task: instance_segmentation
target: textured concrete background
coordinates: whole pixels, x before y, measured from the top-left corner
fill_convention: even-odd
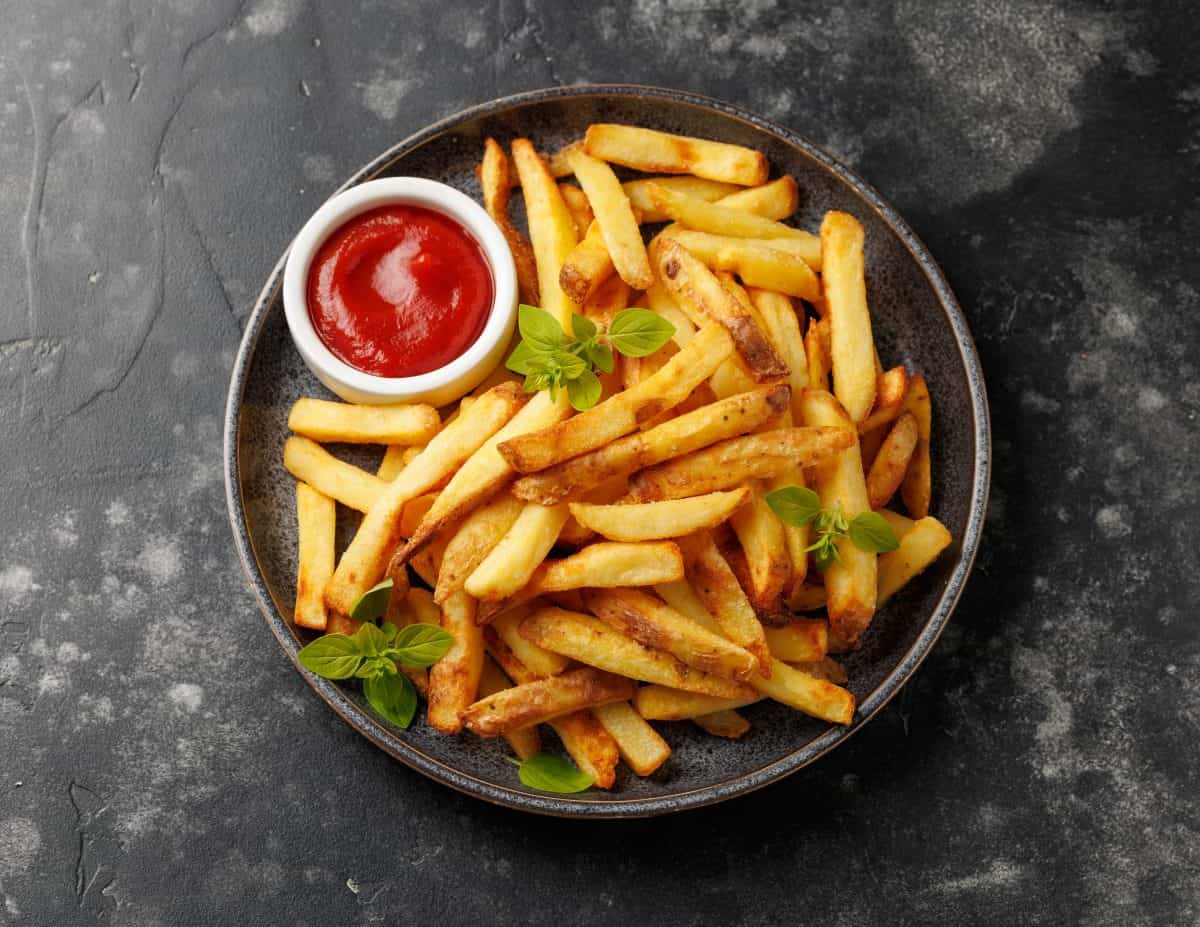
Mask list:
[[[1200,314],[1200,79],[1192,5],[970,0],[790,4],[649,0],[632,5],[284,0],[4,0],[0,45],[0,513],[0,924],[461,923],[1194,924],[1200,916],[1200,646],[1195,623]],[[548,84],[609,80],[650,82],[721,96],[780,120],[846,159],[899,207],[943,264],[969,316],[989,378],[997,454],[989,528],[974,578],[945,639],[899,698],[845,748],[784,783],[721,807],[648,823],[582,824],[530,818],[449,793],[388,759],[338,721],[280,656],[246,589],[228,536],[217,427],[240,326],[265,275],[302,221],[353,167],[427,122],[488,98]]]

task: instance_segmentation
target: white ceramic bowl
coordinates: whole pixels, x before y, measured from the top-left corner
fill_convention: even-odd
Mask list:
[[[382,404],[419,401],[441,406],[458,399],[477,385],[502,361],[510,340],[516,316],[517,298],[516,273],[512,255],[500,229],[481,206],[455,188],[425,178],[394,177],[368,181],[334,195],[319,208],[305,224],[291,246],[285,268],[282,291],[286,319],[293,341],[306,364],[323,385],[348,402]],[[480,246],[491,269],[495,298],[484,328],[475,342],[462,354],[441,368],[410,377],[381,377],[354,368],[334,355],[323,342],[313,326],[306,299],[308,274],[312,259],[328,237],[351,218],[370,210],[387,205],[411,205],[424,207],[451,217],[461,224]]]

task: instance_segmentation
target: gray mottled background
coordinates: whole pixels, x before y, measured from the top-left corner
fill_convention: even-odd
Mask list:
[[[1200,647],[1195,623],[1200,315],[1200,70],[1192,5],[974,0],[789,4],[653,0],[625,5],[284,0],[5,0],[0,3],[0,568],[0,924],[464,923],[1195,924],[1200,916]],[[231,545],[220,474],[219,418],[239,331],[263,278],[302,221],[353,167],[429,121],[488,98],[547,84],[620,80],[675,86],[729,99],[785,123],[846,159],[899,207],[943,264],[969,316],[990,382],[997,455],[989,527],[973,581],[943,642],[899,698],[845,748],[780,785],[717,808],[647,823],[583,824],[530,818],[455,795],[391,761],[337,720],[285,661],[256,611]]]

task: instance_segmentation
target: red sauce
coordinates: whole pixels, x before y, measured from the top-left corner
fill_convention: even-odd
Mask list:
[[[339,359],[362,371],[384,377],[406,377],[437,369],[464,353],[482,331],[493,302],[494,286],[490,268],[479,245],[459,223],[443,214],[417,206],[399,205],[378,208],[350,219],[328,238],[314,257],[306,284],[309,314],[321,340]]]

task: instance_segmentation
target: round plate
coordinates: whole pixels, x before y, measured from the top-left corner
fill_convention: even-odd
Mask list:
[[[418,718],[407,732],[371,714],[358,692],[304,672],[305,679],[339,715],[390,755],[440,782],[486,800],[539,813],[587,817],[632,817],[659,814],[710,804],[759,788],[808,764],[842,742],[883,707],[919,665],[943,630],[970,570],[980,535],[988,491],[990,438],[984,382],[967,325],[942,274],[921,242],[878,194],[839,162],[788,130],[730,105],[687,93],[632,85],[603,85],[540,90],[486,103],[427,127],[365,165],[346,182],[347,187],[379,176],[408,175],[435,178],[479,198],[475,169],[488,135],[506,145],[513,137],[526,136],[546,152],[581,136],[591,122],[620,122],[745,145],[766,152],[774,175],[792,174],[802,190],[797,224],[815,230],[828,208],[851,212],[865,225],[867,284],[880,354],[888,366],[901,363],[926,375],[934,402],[933,511],[956,539],[939,561],[877,613],[862,649],[843,660],[860,709],[853,724],[836,728],[769,701],[745,709],[753,728],[737,742],[711,737],[688,723],[658,725],[674,750],[668,762],[651,778],[634,777],[623,766],[613,789],[562,797],[528,790],[518,781],[504,742],[440,735]],[[224,458],[228,505],[238,551],[269,626],[292,662],[303,643],[290,621],[295,590],[296,552],[294,482],[281,464],[289,408],[298,397],[328,395],[307,370],[287,334],[280,297],[281,258],[266,283],[248,323],[232,375],[225,424]],[[337,455],[370,469],[378,464],[381,450],[335,447]],[[359,516],[339,510],[339,550],[348,542]]]

